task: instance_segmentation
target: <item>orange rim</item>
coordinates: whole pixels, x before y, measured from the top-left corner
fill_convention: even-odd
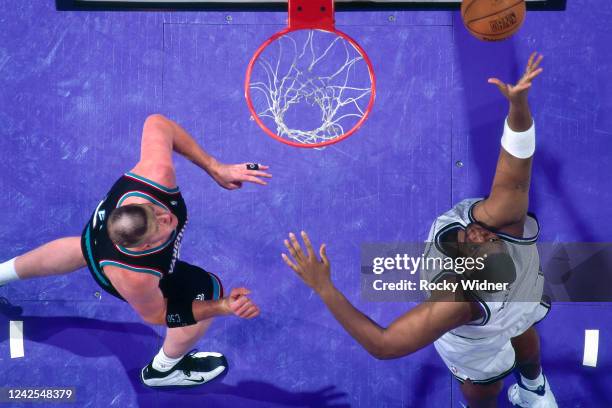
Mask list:
[[[253,118],[260,128],[269,136],[285,144],[302,148],[317,148],[332,145],[341,141],[347,138],[353,134],[362,126],[369,116],[373,107],[376,95],[376,79],[372,63],[365,51],[358,43],[345,33],[337,30],[329,30],[317,29],[335,34],[345,39],[360,53],[367,65],[371,84],[371,92],[368,104],[363,116],[360,119],[351,129],[335,139],[323,142],[310,144],[305,144],[293,141],[282,137],[267,127],[259,117],[254,107],[251,99],[250,84],[251,76],[255,63],[265,48],[279,38],[293,31],[299,31],[295,29],[287,28],[276,33],[259,46],[250,61],[248,65],[245,81],[245,96],[248,108]]]

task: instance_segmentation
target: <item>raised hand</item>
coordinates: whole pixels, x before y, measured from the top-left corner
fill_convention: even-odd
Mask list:
[[[488,82],[497,86],[503,95],[512,103],[519,102],[526,100],[529,88],[532,86],[532,81],[544,70],[539,66],[544,56],[536,52],[533,52],[529,59],[525,72],[521,78],[515,85],[507,84],[496,78],[490,78]]]
[[[215,181],[222,187],[229,190],[233,190],[241,188],[244,182],[248,182],[261,185],[268,185],[262,178],[271,178],[273,175],[261,170],[267,170],[270,166],[260,165],[256,165],[257,170],[248,168],[254,166],[250,163],[234,164],[229,164],[217,163],[211,174]]]
[[[251,300],[247,296],[251,292],[245,288],[236,288],[231,290],[229,297],[223,299],[229,314],[230,313],[235,315],[240,318],[249,319],[256,317],[260,314],[259,307]]]
[[[299,242],[293,233],[288,234],[290,239],[283,241],[288,250],[292,258],[283,253],[282,258],[287,265],[296,272],[297,275],[310,287],[319,293],[324,289],[331,286],[330,267],[329,261],[326,255],[326,248],[325,244],[321,245],[319,252],[321,259],[320,261],[314,252],[308,235],[302,231],[301,235],[306,248],[306,255],[302,250]]]

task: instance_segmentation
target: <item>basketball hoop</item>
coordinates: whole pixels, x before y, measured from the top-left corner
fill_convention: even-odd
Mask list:
[[[370,59],[360,45],[349,36],[334,27],[334,0],[289,0],[289,24],[287,28],[273,35],[258,48],[248,66],[245,82],[245,94],[248,107],[254,120],[271,137],[289,145],[298,147],[319,148],[339,142],[356,132],[366,120],[374,104],[376,87],[374,71]]]

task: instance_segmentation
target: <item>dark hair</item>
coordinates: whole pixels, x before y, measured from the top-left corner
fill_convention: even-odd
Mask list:
[[[461,254],[459,245],[458,240],[458,233],[459,229],[453,229],[442,234],[440,238],[441,249],[444,254],[445,255],[453,259],[459,257]]]
[[[141,205],[135,204],[131,204],[116,208],[111,213],[107,223],[108,234],[110,238],[115,244],[127,247],[131,247],[140,245],[149,228],[146,209]]]

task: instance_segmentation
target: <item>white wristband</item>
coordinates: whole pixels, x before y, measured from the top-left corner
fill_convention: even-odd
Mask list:
[[[504,129],[504,132],[501,141],[502,147],[511,155],[521,159],[526,159],[534,155],[535,149],[535,121],[529,129],[523,132],[514,132],[509,126],[506,118]]]
[[[19,277],[15,269],[15,263],[16,257],[10,260],[0,264],[0,286],[19,279]]]

